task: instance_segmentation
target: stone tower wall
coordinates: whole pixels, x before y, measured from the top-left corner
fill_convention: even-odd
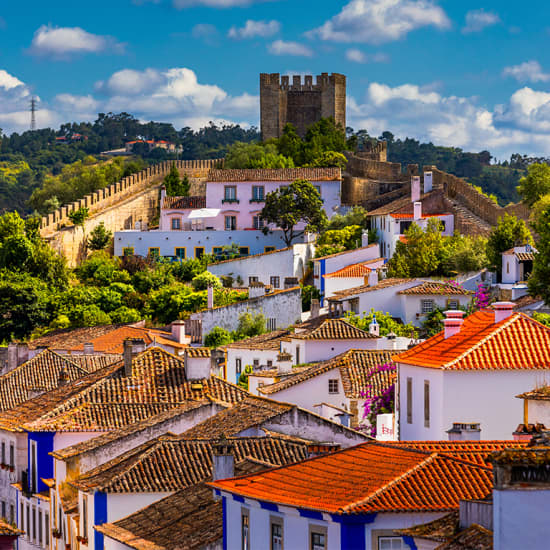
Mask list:
[[[317,77],[314,84],[312,75],[305,75],[303,83],[300,75],[292,76],[292,83],[289,76],[282,76],[278,73],[267,74],[263,72],[260,76],[260,105],[261,131],[263,140],[280,137],[286,123],[291,123],[296,127],[299,135],[304,136],[307,128],[322,118],[331,117],[344,128],[346,127],[346,76],[335,73],[331,74],[323,73]]]

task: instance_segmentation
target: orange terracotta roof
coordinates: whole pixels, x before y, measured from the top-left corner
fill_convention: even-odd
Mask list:
[[[84,327],[72,329],[61,329],[55,330],[28,342],[29,349],[46,348],[50,348],[54,350],[82,350],[85,343],[90,343],[98,337],[113,331],[123,326],[129,326],[121,324],[114,324],[110,325],[102,325],[91,327]]]
[[[316,329],[304,333],[292,334],[286,339],[322,340],[338,340],[361,339],[375,339],[380,338],[367,331],[360,329],[343,319],[327,319]]]
[[[416,279],[410,278],[388,278],[382,280],[375,285],[368,285],[368,284],[336,292],[332,296],[327,299],[330,301],[336,301],[361,294],[366,292],[370,292],[404,284],[414,281]]]
[[[220,490],[261,501],[339,514],[350,514],[380,512],[412,512],[449,511],[458,508],[460,500],[482,498],[492,490],[492,469],[435,453],[430,454],[378,443],[365,443],[351,448],[284,467],[269,470],[260,474],[215,481],[208,485]]]
[[[495,312],[491,310],[481,310],[467,317],[458,333],[446,339],[443,331],[411,349],[394,356],[393,361],[400,363],[447,370],[550,370],[550,329],[522,313],[515,313],[495,325]]]
[[[314,257],[312,261],[316,261],[335,257],[342,255],[348,254],[360,250],[365,250],[370,248],[379,246],[378,243],[373,243],[366,246],[340,252],[320,257],[315,258]]]
[[[378,262],[383,262],[385,258],[375,258],[377,259],[370,260],[366,262],[362,262],[350,265],[343,268],[334,272],[324,275],[325,278],[336,278],[359,277],[364,277],[369,275],[371,271],[377,269],[373,267],[369,267],[369,265]]]
[[[550,400],[550,386],[546,384],[539,387],[524,393],[520,394],[516,396],[518,398],[532,400]]]
[[[466,290],[461,287],[453,285],[447,282],[430,281],[426,281],[415,286],[399,291],[398,294],[407,295],[472,295],[474,292]]]
[[[94,339],[90,342],[94,344],[94,350],[115,353],[123,353],[124,341],[128,338],[143,338],[147,346],[157,343],[174,347],[180,349],[186,348],[188,344],[183,344],[171,339],[171,333],[157,329],[151,329],[143,327],[123,326]]]
[[[390,214],[391,217],[397,219],[412,219],[414,218],[414,214],[410,213],[394,213]],[[450,215],[450,213],[436,213],[432,214],[423,214],[421,215],[421,219],[423,219],[433,217],[438,217],[446,215]]]
[[[222,346],[223,348],[238,349],[257,349],[266,351],[269,350],[280,350],[280,343],[282,339],[291,335],[290,330],[282,329],[260,335],[248,338]]]
[[[189,347],[186,351],[186,356],[192,358],[210,358],[211,356],[211,349],[206,347]]]
[[[165,196],[163,202],[162,208],[165,210],[172,209],[197,209],[206,208],[206,196],[192,196],[188,197],[178,196]]]
[[[207,183],[214,182],[237,182],[270,181],[293,182],[298,179],[305,179],[309,181],[337,181],[341,179],[341,170],[338,168],[288,168],[286,169],[211,169],[208,175]]]

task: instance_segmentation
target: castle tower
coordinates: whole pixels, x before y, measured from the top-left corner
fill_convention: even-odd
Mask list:
[[[260,78],[260,93],[261,131],[263,140],[280,137],[287,122],[295,126],[299,135],[304,136],[308,127],[323,118],[331,117],[345,129],[346,125],[346,76],[336,73],[323,73],[317,76],[315,85],[311,75],[305,75],[303,84],[300,75],[292,76],[292,84],[288,75],[280,77],[279,73],[261,73]]]

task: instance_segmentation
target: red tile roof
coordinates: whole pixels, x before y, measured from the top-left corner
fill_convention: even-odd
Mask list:
[[[377,269],[369,266],[369,265],[378,262],[383,262],[385,258],[375,258],[377,259],[370,260],[366,262],[362,262],[350,265],[338,270],[328,274],[324,275],[325,278],[336,278],[359,277],[364,277],[369,275],[371,271]]]
[[[411,213],[393,213],[389,215],[393,218],[400,219],[413,219],[415,214]],[[446,215],[450,215],[450,213],[435,213],[431,214],[422,214],[421,217],[422,219],[427,218],[434,217],[438,217]]]
[[[162,208],[166,210],[169,209],[197,209],[206,208],[206,196],[192,196],[188,197],[178,196],[165,196],[163,203]]]
[[[446,339],[443,331],[411,349],[394,356],[394,361],[401,363],[445,370],[550,370],[550,329],[522,313],[515,313],[495,325],[495,312],[491,310],[483,310],[474,313],[465,319],[460,331],[456,334]]]
[[[409,295],[472,295],[473,292],[447,282],[430,281],[426,281],[415,286],[399,291],[398,294]]]
[[[458,508],[460,500],[484,497],[492,488],[492,469],[436,453],[429,454],[377,443],[365,443],[355,447],[288,466],[266,471],[260,474],[212,482],[212,487],[250,498],[284,505],[340,514],[349,514],[379,512],[412,512],[449,511]]]
[[[367,292],[375,291],[412,282],[415,279],[409,278],[388,278],[382,280],[375,285],[363,285],[356,287],[335,292],[332,296],[327,299],[330,301],[336,301],[361,294]]]
[[[326,319],[320,326],[313,330],[302,333],[292,334],[286,339],[323,340],[338,340],[361,339],[377,339],[378,337],[365,330],[360,329],[343,319]]]
[[[290,168],[286,169],[211,169],[208,176],[207,182],[234,182],[271,181],[292,182],[298,179],[303,179],[311,181],[337,181],[341,179],[341,172],[339,168]]]

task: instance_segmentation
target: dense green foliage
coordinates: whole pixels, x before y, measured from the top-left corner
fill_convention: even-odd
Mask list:
[[[431,218],[425,232],[414,222],[405,232],[406,242],[397,241],[395,253],[388,263],[388,277],[397,277],[453,276],[457,273],[477,270],[488,266],[487,249],[487,240],[482,237],[474,237],[458,235],[447,237],[441,236],[441,229],[439,221]]]
[[[89,250],[103,250],[107,248],[110,244],[113,235],[111,231],[106,229],[103,221],[90,232],[87,244]]]
[[[321,234],[318,240],[315,253],[316,257],[320,257],[361,247],[362,233],[362,228],[358,225],[351,225],[340,229],[330,229]]]
[[[519,193],[526,204],[531,207],[541,199],[545,195],[550,194],[550,166],[547,164],[541,164],[537,163],[529,166],[527,175],[521,178],[518,188]]]
[[[180,178],[178,170],[175,164],[172,164],[170,171],[165,177],[163,182],[165,186],[167,196],[188,196],[190,189],[190,183],[187,174],[184,174],[183,178]]]
[[[536,244],[537,253],[533,265],[533,270],[528,280],[528,285],[529,291],[532,296],[539,296],[543,298],[547,304],[550,303],[550,196],[548,195],[540,201],[534,217],[533,222],[534,231],[538,234],[538,240]]]
[[[283,233],[283,238],[287,247],[291,245],[293,240],[301,235],[306,231],[317,232],[323,229],[328,222],[323,206],[322,200],[318,191],[308,180],[297,180],[287,186],[281,187],[266,195],[265,204],[260,215],[266,224],[271,224],[281,229]],[[301,222],[305,224],[304,230],[297,230],[296,225]],[[263,232],[267,234],[269,229],[266,225]]]
[[[249,310],[239,316],[238,326],[236,330],[230,332],[221,327],[213,327],[212,331],[205,337],[205,345],[208,347],[216,347],[262,334],[266,332],[266,317],[261,313],[252,314]]]
[[[385,313],[371,309],[369,313],[364,312],[361,316],[347,311],[345,318],[348,322],[357,327],[368,332],[374,316],[376,317],[376,321],[379,325],[379,330],[380,336],[387,336],[390,332],[397,336],[412,337],[416,336],[416,328],[411,324],[402,324],[395,320],[389,313]]]

